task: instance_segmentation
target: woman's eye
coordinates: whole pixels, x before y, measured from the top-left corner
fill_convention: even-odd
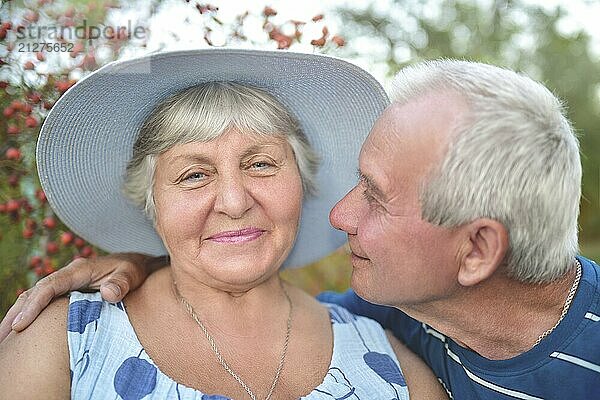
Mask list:
[[[269,163],[264,161],[259,161],[251,164],[251,168],[258,169],[264,169],[269,167],[273,165]]]
[[[206,175],[200,172],[195,172],[186,176],[183,180],[183,181],[192,182],[199,181],[205,178],[206,176]]]

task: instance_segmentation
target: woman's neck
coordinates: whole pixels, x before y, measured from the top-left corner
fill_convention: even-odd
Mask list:
[[[219,331],[224,334],[238,336],[251,336],[264,334],[265,327],[280,325],[282,321],[288,317],[290,306],[287,300],[284,284],[276,273],[253,287],[244,287],[236,288],[229,285],[225,288],[212,284],[207,284],[183,272],[170,267],[165,269],[163,280],[169,280],[170,297],[177,302],[179,307],[189,314],[191,312],[183,305],[187,302],[204,325],[211,331]]]

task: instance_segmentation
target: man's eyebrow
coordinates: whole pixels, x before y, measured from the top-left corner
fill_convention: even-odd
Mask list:
[[[357,173],[358,177],[360,181],[361,181],[367,186],[367,190],[373,195],[378,198],[383,200],[385,197],[382,190],[377,185],[370,176],[363,173],[358,168]]]

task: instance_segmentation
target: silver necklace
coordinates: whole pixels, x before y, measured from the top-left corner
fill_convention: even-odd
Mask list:
[[[249,387],[241,378],[241,377],[232,370],[221,354],[213,338],[210,334],[205,326],[201,321],[193,308],[186,298],[181,295],[177,288],[175,281],[173,283],[176,295],[190,315],[199,326],[206,337],[218,361],[225,371],[229,373],[240,385],[248,394],[252,400],[256,400],[257,398]],[[285,358],[287,353],[291,330],[293,304],[283,284],[280,284],[285,295],[289,305],[289,312],[287,322],[287,329],[283,348],[278,367],[276,371],[275,376],[265,400],[270,400],[278,381],[283,368]]]
[[[575,259],[577,267],[577,271],[575,279],[572,285],[567,297],[561,314],[559,319],[554,326],[544,332],[538,338],[532,347],[534,347],[539,344],[542,340],[555,330],[555,329],[565,317],[568,311],[573,299],[579,284],[582,273],[582,267],[579,260]]]

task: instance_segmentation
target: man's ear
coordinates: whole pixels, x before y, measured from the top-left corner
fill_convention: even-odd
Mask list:
[[[468,244],[465,247],[465,252],[462,257],[458,277],[459,283],[464,286],[473,286],[487,279],[493,275],[502,262],[508,249],[509,241],[509,236],[505,226],[501,223],[495,220],[484,218],[480,218],[462,227],[466,230]]]

